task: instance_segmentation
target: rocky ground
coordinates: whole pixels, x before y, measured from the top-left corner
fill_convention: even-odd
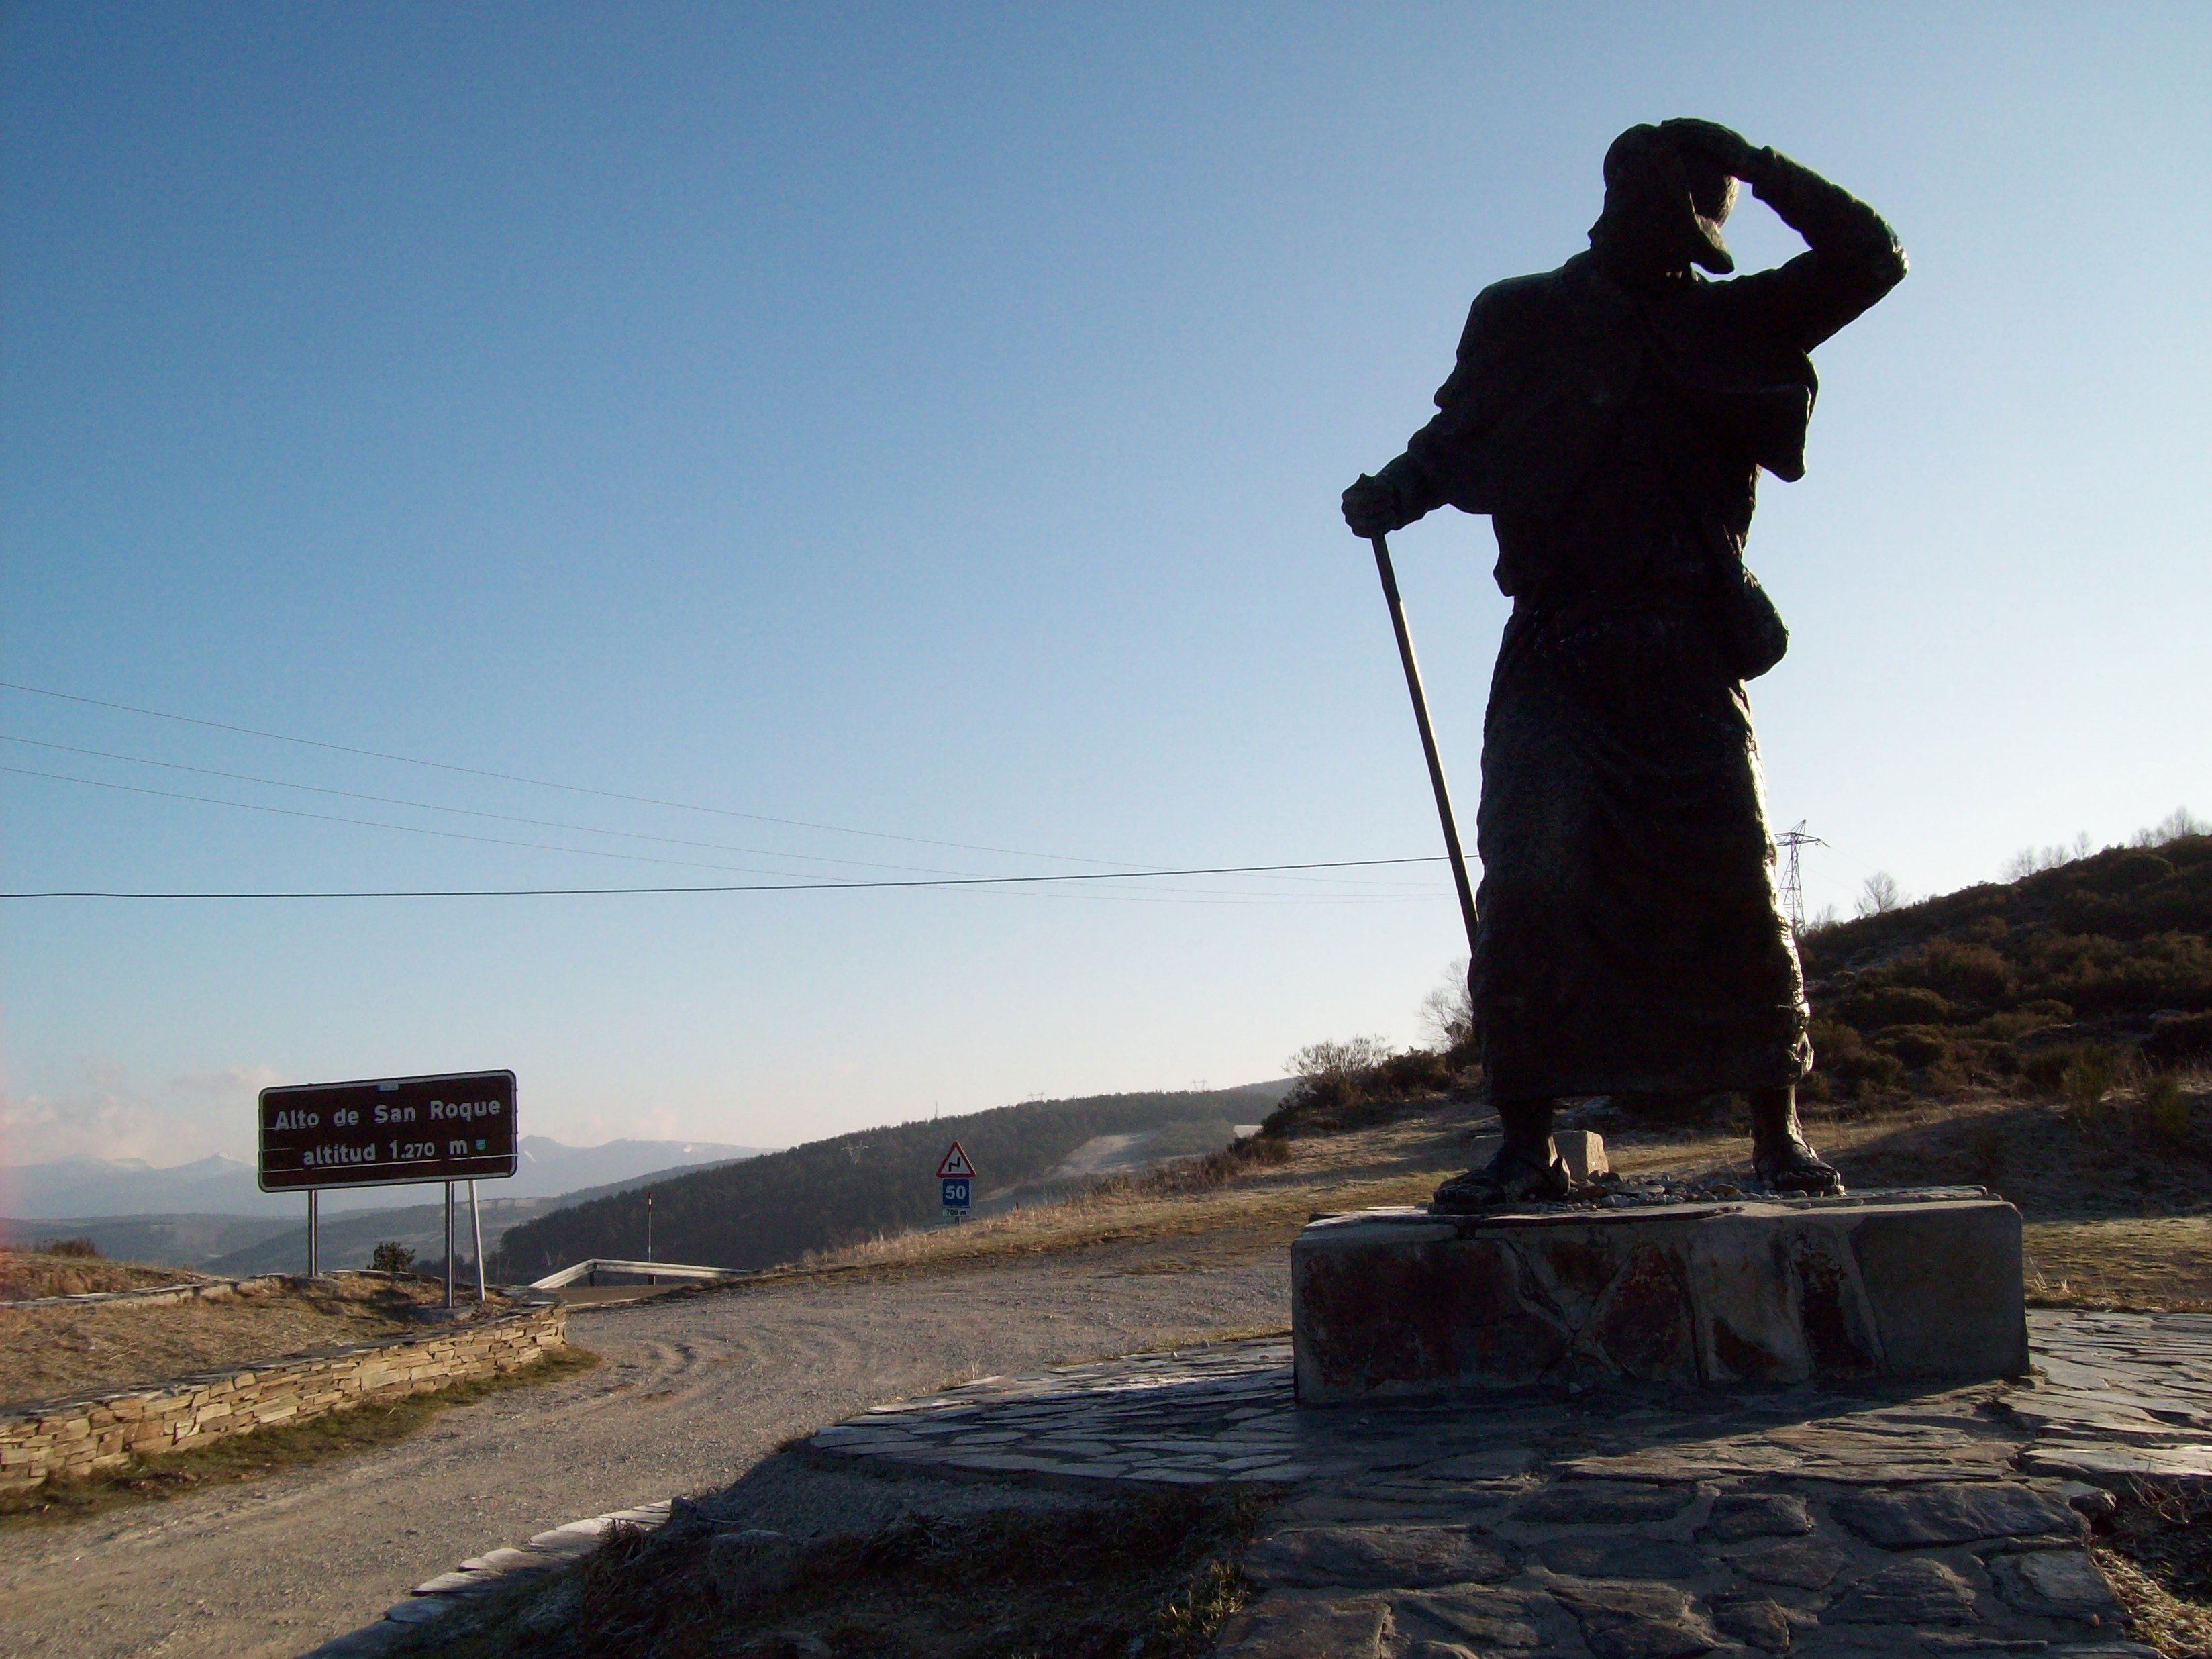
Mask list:
[[[902,1656],[1188,1654],[1218,1642],[1222,1659],[1458,1659],[1508,1652],[1548,1659],[1686,1659],[1696,1654],[1801,1654],[1810,1659],[2005,1652],[2103,1659],[2194,1651],[2191,1628],[2124,1602],[2089,1540],[2142,1476],[2212,1475],[2212,1318],[2042,1312],[2033,1319],[2039,1375],[2021,1383],[1692,1394],[1625,1390],[1548,1397],[1536,1390],[1446,1404],[1301,1408],[1291,1400],[1286,1344],[1259,1340],[984,1382],[858,1416],[714,1494],[635,1519],[653,1538],[602,1546],[580,1571],[559,1571],[588,1538],[550,1536],[440,1578],[395,1621],[332,1646],[337,1654]],[[998,1504],[997,1536],[1064,1534],[1066,1505],[1121,1504],[1125,1526],[1143,1527],[1133,1494],[1255,1493],[1259,1504],[1211,1579],[1194,1567],[1149,1609],[1127,1607],[1113,1559],[1096,1552],[1092,1575],[996,1586],[975,1510]],[[865,1592],[948,1534],[975,1553],[971,1578],[860,1620]],[[1187,1526],[1234,1531],[1234,1519],[1192,1509]],[[871,1551],[878,1571],[856,1584],[848,1565]]]
[[[289,1658],[371,1620],[413,1586],[459,1561],[575,1517],[726,1486],[787,1440],[871,1405],[985,1373],[1014,1371],[1284,1323],[1288,1272],[1281,1253],[1254,1245],[1211,1247],[1200,1262],[1170,1243],[1138,1241],[933,1273],[890,1271],[793,1279],[737,1294],[658,1300],[573,1315],[570,1338],[605,1357],[594,1372],[448,1411],[428,1431],[376,1454],[58,1528],[15,1524],[0,1529],[0,1653],[87,1659],[146,1655]]]

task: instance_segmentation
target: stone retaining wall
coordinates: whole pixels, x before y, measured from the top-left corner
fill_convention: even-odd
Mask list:
[[[134,1307],[158,1306],[190,1300],[223,1301],[272,1294],[297,1288],[313,1282],[298,1275],[267,1274],[234,1279],[190,1279],[169,1284],[116,1291],[79,1292],[25,1299],[0,1301],[0,1310],[43,1309],[127,1303]]]
[[[0,1418],[0,1491],[34,1487],[52,1478],[77,1478],[126,1465],[133,1455],[157,1455],[267,1426],[304,1421],[331,1412],[492,1376],[532,1364],[565,1343],[566,1308],[549,1299],[484,1322],[188,1376],[150,1389],[43,1402]]]

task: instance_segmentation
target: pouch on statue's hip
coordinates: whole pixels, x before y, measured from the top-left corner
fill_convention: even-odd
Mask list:
[[[1721,628],[1729,667],[1738,678],[1748,681],[1765,673],[1783,659],[1788,647],[1788,629],[1770,596],[1750,570],[1737,562],[1732,573],[1723,574],[1719,599]]]

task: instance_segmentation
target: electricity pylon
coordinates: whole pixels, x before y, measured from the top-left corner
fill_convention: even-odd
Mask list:
[[[1826,846],[1825,842],[1806,832],[1806,821],[1801,820],[1799,823],[1777,838],[1778,848],[1786,851],[1786,862],[1781,891],[1781,899],[1795,933],[1802,933],[1804,927],[1803,906],[1800,872],[1800,849],[1806,846]]]

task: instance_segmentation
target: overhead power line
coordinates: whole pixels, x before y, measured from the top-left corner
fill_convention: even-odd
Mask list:
[[[0,892],[0,900],[40,899],[231,900],[386,899],[724,894],[1017,886],[1231,875],[1250,875],[1443,863],[1442,854],[1410,857],[1243,866],[1025,875],[637,887],[533,888],[447,890],[169,891],[78,890]]]
[[[972,873],[923,866],[911,866],[706,842],[471,809],[310,784],[19,737],[0,733],[0,741],[67,753],[338,798],[504,823],[700,849],[718,850],[804,862],[943,875]],[[174,798],[261,810],[256,804],[219,800],[216,798],[180,794]],[[25,769],[23,775],[90,784],[99,781]],[[368,824],[377,821],[340,818],[332,821]],[[376,827],[398,829],[409,827],[379,823]]]
[[[68,782],[87,787],[313,821],[498,846],[698,869],[765,875],[793,873],[777,870],[550,843],[321,812],[0,764],[0,774]],[[780,859],[945,877],[974,877],[979,872],[822,857],[659,836],[440,805],[186,765],[0,734],[0,741],[316,793],[538,827],[650,841],[672,846],[754,854]],[[1395,896],[1371,890],[1381,884],[1316,878],[1287,877],[1284,879],[1370,890],[1316,896],[1355,898]]]
[[[819,822],[799,820],[624,793],[441,762],[185,715],[16,683],[0,681],[0,690],[154,718],[190,726],[470,776],[617,800],[771,824],[952,849],[1066,862],[1118,865],[1124,868],[1136,868],[1122,860],[1100,860],[884,832]]]
[[[625,861],[761,874],[783,874],[787,872],[597,848],[578,848],[417,825],[410,825],[265,804],[244,802],[179,791],[76,776],[0,764],[0,773],[68,782],[106,790],[193,802],[300,819],[384,830],[404,834]]]

